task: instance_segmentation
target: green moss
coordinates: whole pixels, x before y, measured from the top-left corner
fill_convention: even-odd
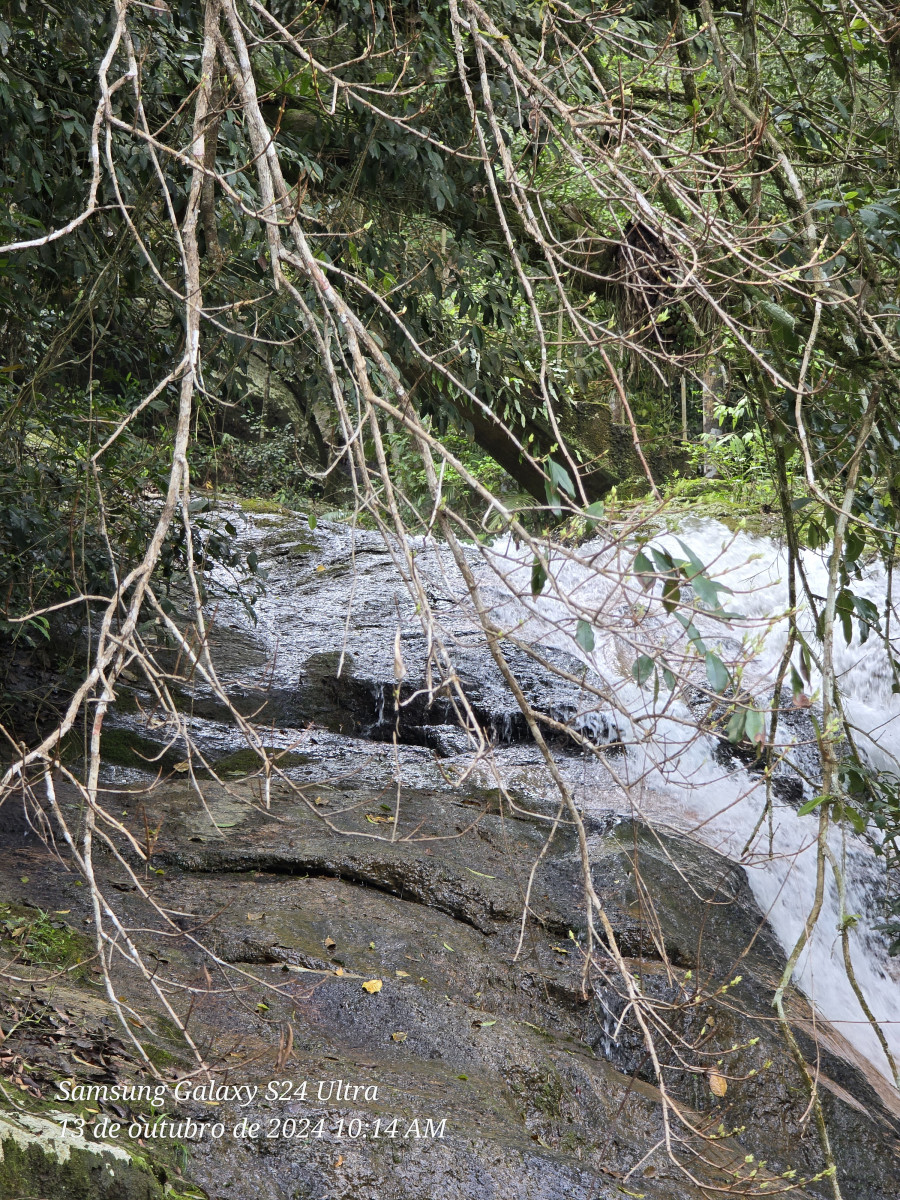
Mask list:
[[[9,904],[0,905],[0,938],[5,953],[19,955],[27,965],[67,969],[75,966],[91,957],[94,951],[92,941],[63,922],[40,910]],[[76,976],[83,976],[84,972],[72,972]]]
[[[295,515],[293,511],[281,504],[274,501],[256,498],[246,498],[240,497],[238,502],[243,511],[256,514],[267,514],[291,516]]]
[[[171,771],[180,756],[170,749],[166,750],[163,744],[144,737],[129,729],[115,728],[104,728],[101,737],[101,756],[104,761],[118,765],[153,771],[161,769]]]
[[[244,777],[259,772],[262,765],[259,755],[251,749],[242,749],[231,754],[218,761],[215,765],[216,774],[222,777]],[[266,748],[266,752],[270,755],[279,768],[284,769],[305,764],[310,761],[310,756]]]
[[[60,1126],[35,1114],[0,1110],[0,1138],[3,1144],[0,1159],[0,1196],[17,1197],[59,1196],[69,1200],[161,1200],[165,1194],[163,1185],[148,1165],[132,1156],[124,1146],[89,1143],[77,1136],[63,1134]]]
[[[161,1047],[148,1042],[142,1043],[144,1051],[151,1062],[158,1068],[169,1066],[177,1062],[176,1057],[168,1051]]]

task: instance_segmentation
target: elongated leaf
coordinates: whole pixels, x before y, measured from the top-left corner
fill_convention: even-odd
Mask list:
[[[727,737],[732,744],[736,744],[741,741],[744,732],[746,717],[746,710],[742,709],[737,709],[730,719],[726,731]]]
[[[574,497],[575,493],[575,489],[571,477],[565,468],[550,458],[547,462],[547,469],[551,482],[555,489],[566,492],[570,496]]]
[[[636,661],[632,669],[632,674],[639,686],[643,686],[647,681],[654,670],[655,665],[653,659],[645,655],[641,655]]]
[[[756,709],[752,708],[747,710],[745,721],[745,735],[752,743],[762,745],[765,740],[765,714]]]
[[[717,693],[721,693],[731,684],[731,678],[729,672],[720,658],[711,651],[707,651],[705,658],[706,672],[708,680]]]
[[[680,587],[677,577],[668,576],[663,584],[662,597],[661,596],[663,606],[666,612],[670,613],[674,612],[675,608],[680,601]]]
[[[542,592],[547,580],[547,574],[544,565],[539,557],[535,556],[532,567],[531,578],[531,588],[532,594],[535,598]]]
[[[593,630],[591,626],[587,621],[579,620],[577,624],[576,635],[576,642],[587,652],[589,653],[594,650],[595,642]]]
[[[798,810],[798,815],[801,816],[807,815],[813,811],[819,806],[831,798],[827,795],[823,794],[812,798],[804,803]]]

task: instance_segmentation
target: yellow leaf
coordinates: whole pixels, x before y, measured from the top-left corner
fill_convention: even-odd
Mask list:
[[[247,921],[259,921],[265,919],[265,913],[261,912],[247,912],[246,917]]]
[[[397,977],[404,978],[409,977],[409,973],[403,970],[398,969],[394,972]]]
[[[363,990],[371,994],[376,994],[382,989],[383,983],[381,979],[375,979],[364,982],[362,985]]]
[[[406,1032],[395,1032],[391,1034],[392,1040],[396,1042],[401,1042],[405,1041],[408,1036]]]
[[[175,764],[173,768],[175,772],[183,773],[189,770],[190,764],[189,760],[184,760],[180,762]]]
[[[727,1091],[727,1081],[722,1075],[713,1070],[710,1074],[709,1086],[712,1093],[718,1097],[723,1097]]]
[[[339,977],[344,975],[344,969],[341,967],[336,967],[334,974]]]
[[[335,940],[329,936],[325,938],[324,943],[325,948],[333,948],[336,944]]]

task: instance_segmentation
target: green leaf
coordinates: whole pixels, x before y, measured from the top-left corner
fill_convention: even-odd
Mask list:
[[[588,653],[594,650],[595,642],[593,630],[591,626],[587,621],[578,620],[575,638],[577,643]]]
[[[632,674],[639,686],[643,686],[653,672],[655,667],[654,659],[642,654],[636,661],[632,669]]]
[[[673,613],[678,603],[680,603],[680,585],[677,577],[668,576],[663,583],[662,596],[662,603],[666,612]]]
[[[653,585],[655,572],[652,564],[643,551],[639,551],[636,556],[634,562],[634,569],[640,581],[642,588],[646,591],[650,589]]]
[[[566,469],[552,459],[548,459],[547,464],[547,470],[552,486],[558,491],[560,490],[566,492],[569,496],[574,497],[575,493],[575,489],[571,477]]]
[[[531,574],[531,591],[534,598],[540,595],[547,581],[548,576],[544,565],[539,556],[534,557]]]
[[[754,708],[749,708],[746,713],[744,731],[745,735],[752,743],[761,745],[765,740],[765,714]]]
[[[721,659],[711,651],[707,651],[705,656],[706,672],[708,680],[717,693],[721,693],[728,687],[731,682],[730,674]]]
[[[317,523],[317,518],[314,512],[310,511],[307,518],[308,522],[308,526],[310,530],[315,530]]]
[[[746,711],[742,708],[735,711],[729,721],[726,731],[728,739],[732,744],[736,744],[742,740],[744,733],[746,718]]]
[[[832,799],[828,794],[821,794],[805,802],[798,810],[798,815],[801,816],[807,815],[823,803]]]
[[[841,815],[848,820],[856,833],[860,834],[864,833],[867,826],[867,820],[859,811],[850,805],[844,804],[841,810]]]

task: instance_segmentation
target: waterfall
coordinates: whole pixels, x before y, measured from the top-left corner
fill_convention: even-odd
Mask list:
[[[531,598],[532,559],[507,539],[493,545],[480,581],[494,604],[494,617],[523,640],[563,648],[576,655],[601,679],[611,714],[590,694],[575,722],[584,729],[616,727],[626,748],[615,768],[638,815],[689,834],[744,866],[754,895],[787,955],[801,934],[815,894],[817,813],[799,817],[793,804],[774,796],[771,836],[767,820],[756,829],[766,800],[762,778],[735,757],[723,768],[721,746],[711,734],[700,732],[689,699],[650,678],[640,687],[630,670],[639,654],[668,655],[690,674],[690,646],[683,628],[630,570],[634,549],[600,539],[570,551],[552,551],[547,583],[540,597]],[[658,534],[652,544],[684,559],[680,538],[707,568],[708,576],[732,589],[722,602],[735,616],[726,622],[701,614],[693,620],[707,647],[719,653],[763,710],[769,706],[788,631],[787,557],[775,540],[732,532],[716,521],[687,520],[675,534]],[[900,962],[888,956],[885,937],[876,928],[884,868],[867,843],[843,829],[832,828],[829,847],[845,869],[847,914],[859,917],[850,932],[851,955],[857,980],[895,1055],[900,1057]],[[875,768],[896,770],[900,751],[900,698],[892,692],[893,675],[883,641],[876,631],[862,644],[856,620],[849,645],[836,630],[835,663],[847,715],[864,758]],[[890,1079],[888,1061],[850,985],[843,961],[837,889],[829,869],[825,900],[813,935],[797,964],[794,979],[818,1011],[879,1071]],[[888,607],[886,576],[879,564],[872,564],[853,591],[874,603],[883,620]],[[824,597],[828,574],[824,555],[805,550],[802,563],[812,594]],[[589,617],[594,644],[589,653],[579,641],[573,602]],[[814,644],[813,619],[802,602],[797,623]],[[780,721],[777,742],[788,745],[798,737],[787,721]],[[820,680],[813,668],[807,687],[815,703]],[[702,660],[692,668],[697,682],[706,682]],[[807,745],[805,763],[815,760]],[[805,797],[816,793],[804,782]]]

